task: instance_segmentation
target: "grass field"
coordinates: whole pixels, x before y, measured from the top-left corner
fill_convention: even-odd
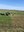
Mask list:
[[[0,15],[0,32],[5,32],[3,31],[8,32],[6,31],[11,32],[24,32],[24,12],[20,12],[12,11],[0,11],[0,13],[2,13],[9,12],[13,14],[14,13],[15,13],[15,17],[14,15],[10,16],[12,15],[8,16]]]

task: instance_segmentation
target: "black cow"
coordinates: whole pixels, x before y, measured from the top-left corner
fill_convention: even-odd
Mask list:
[[[6,14],[7,16],[11,14],[9,13],[8,11]]]
[[[7,16],[8,16],[7,12],[6,15]]]
[[[1,13],[1,15],[6,15],[3,13]]]

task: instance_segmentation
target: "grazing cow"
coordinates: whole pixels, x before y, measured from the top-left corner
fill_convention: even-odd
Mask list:
[[[7,14],[10,15],[10,13]]]
[[[1,12],[1,15],[6,15],[4,13],[2,14]]]
[[[6,14],[7,16],[11,14],[9,13],[8,11]]]
[[[7,12],[6,15],[8,16]]]

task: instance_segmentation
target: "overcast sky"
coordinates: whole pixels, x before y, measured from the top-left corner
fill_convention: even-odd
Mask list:
[[[20,10],[24,10],[24,0],[0,0],[0,9],[13,9]]]

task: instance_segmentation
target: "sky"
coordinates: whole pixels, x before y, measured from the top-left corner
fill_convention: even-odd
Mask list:
[[[24,10],[24,0],[0,0],[0,9],[9,9],[20,10]]]

